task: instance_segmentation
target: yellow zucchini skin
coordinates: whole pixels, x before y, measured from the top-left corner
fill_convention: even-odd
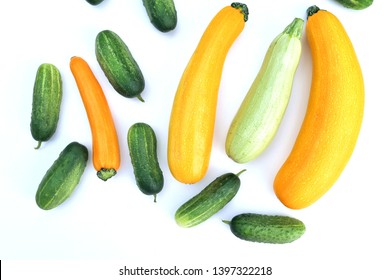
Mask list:
[[[184,71],[177,89],[172,108],[170,119],[168,137],[168,162],[171,173],[178,181],[188,184],[192,184],[201,180],[207,172],[211,153],[219,88],[225,59],[230,48],[244,28],[248,13],[246,5],[235,3],[220,10],[211,21],[203,34],[194,52]]]
[[[301,56],[301,38],[304,20],[296,18],[271,42],[264,59],[262,66],[237,112],[228,131],[225,145],[226,153],[230,158],[239,163],[246,163],[256,158],[266,149],[273,139],[280,125],[290,98],[294,78]]]
[[[361,69],[357,55],[350,39],[340,20],[331,12],[320,9],[316,6],[312,6],[307,9],[308,17],[306,28],[306,33],[313,60],[312,81],[306,114],[293,147],[286,160],[276,175],[274,181],[274,190],[276,195],[285,206],[294,209],[300,209],[310,206],[319,199],[334,185],[346,166],[352,155],[357,142],[363,120],[365,96],[363,73]]]
[[[36,75],[33,91],[33,97],[30,130],[34,139],[38,141],[38,145],[36,149],[40,147],[42,142],[47,141],[53,136],[57,128],[57,124],[58,124],[63,91],[62,88],[62,80],[61,75],[58,69],[55,65],[47,63],[42,63],[38,68]]]

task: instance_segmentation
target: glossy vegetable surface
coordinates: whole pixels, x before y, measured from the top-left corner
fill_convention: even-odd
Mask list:
[[[278,215],[266,215],[250,213],[246,213],[235,216],[231,221],[223,221],[230,225],[231,232],[238,238],[248,241],[264,243],[281,244],[290,243],[300,238],[305,232],[306,228],[303,222],[297,219],[291,217]]]
[[[296,70],[300,61],[301,53],[301,38],[304,21],[296,17],[271,43],[264,58],[261,68],[258,73],[242,103],[237,112],[230,126],[227,136],[225,146],[227,155],[235,161],[239,163],[243,163],[248,162],[258,157],[268,146],[272,141],[278,129],[283,117],[289,101]]]
[[[41,209],[48,210],[55,208],[64,202],[72,193],[78,184],[85,169],[88,159],[88,151],[85,146],[77,142],[72,142],[66,146],[57,159],[47,171],[38,187],[36,194],[36,203]]]
[[[373,0],[335,0],[340,3],[344,6],[351,9],[360,10],[364,9],[372,5],[373,4]]]
[[[168,162],[171,173],[178,181],[189,184],[198,182],[203,178],[208,169],[211,152],[215,121],[218,93],[225,59],[229,50],[233,43],[244,28],[248,13],[247,7],[243,4],[233,3],[232,6],[228,6],[219,11],[208,25],[182,76],[174,100],[170,118],[168,138]]]
[[[30,130],[33,137],[38,143],[36,149],[40,148],[42,142],[48,141],[54,134],[57,128],[58,123],[63,92],[61,75],[58,69],[55,65],[47,63],[39,65],[36,75],[33,91],[32,111],[31,115]]]
[[[75,56],[71,58],[70,67],[80,93],[88,118],[91,129],[92,137],[92,154],[93,164],[97,172],[97,176],[101,179],[105,181],[115,175],[120,165],[120,155],[119,144],[116,130],[109,106],[103,91],[98,81],[86,61],[80,57]]]
[[[239,190],[241,182],[238,176],[246,170],[244,170],[237,174],[227,173],[222,175],[217,178],[207,186],[199,193],[178,208],[175,214],[175,219],[178,225],[186,228],[195,226],[205,221],[215,214],[228,204],[232,200]]]
[[[274,181],[274,191],[283,204],[290,208],[299,209],[306,207],[312,204],[325,194],[335,183],[343,171],[352,155],[356,144],[362,123],[364,110],[364,84],[362,72],[352,43],[343,26],[336,16],[328,11],[322,10],[315,6],[308,8],[307,36],[312,55],[313,65],[312,83],[308,105],[305,117],[293,148],[287,159],[277,174]]]
[[[156,203],[156,195],[162,190],[164,183],[163,173],[158,162],[157,149],[157,139],[154,131],[151,126],[145,123],[135,123],[129,128],[127,138],[129,151],[137,185],[142,192],[147,195],[153,195]]]
[[[103,30],[96,35],[95,46],[95,53],[98,62],[110,83],[118,93],[125,97],[137,97],[139,100],[144,101],[141,96],[141,94],[145,87],[145,81],[141,70],[126,44],[118,34],[110,30]]]
[[[174,0],[143,0],[143,4],[145,8],[149,18],[151,22],[159,31],[164,32],[168,32],[176,28],[177,22],[177,12],[175,7]]]

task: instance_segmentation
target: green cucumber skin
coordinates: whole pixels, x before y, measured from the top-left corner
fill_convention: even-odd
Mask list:
[[[37,148],[40,148],[41,142],[48,141],[53,136],[57,128],[58,123],[63,92],[61,75],[57,67],[52,64],[44,63],[38,67],[34,84],[30,129],[32,136],[38,143]]]
[[[300,60],[302,48],[301,37],[304,21],[296,17],[271,43],[264,58],[262,65],[256,77],[246,95],[233,119],[228,131],[225,144],[225,150],[227,155],[236,162],[241,163],[245,163],[253,160],[259,156],[269,145],[275,136],[280,125],[288,104],[296,71]]]
[[[49,169],[47,171],[38,187],[36,194],[36,202],[39,207],[44,210],[50,210],[62,204],[72,193],[78,184],[85,169],[88,159],[88,151],[85,146],[77,142],[72,142],[65,147],[65,148]]]
[[[373,0],[335,0],[340,3],[345,7],[357,10],[361,10],[366,8],[372,5],[373,4]]]
[[[185,228],[193,227],[205,221],[215,214],[228,204],[235,196],[240,188],[240,180],[238,176],[240,174],[227,173],[218,177],[207,186],[199,193],[190,199],[178,208],[175,214],[175,219],[178,225]]]
[[[233,234],[237,237],[244,240],[249,241],[263,243],[279,244],[290,243],[300,238],[304,234],[306,229],[304,223],[297,219],[287,216],[269,215],[265,215],[250,213],[245,213],[236,216],[228,223]]]
[[[139,66],[133,57],[128,47],[122,39],[114,32],[110,30],[103,30],[96,35],[95,46],[95,52],[97,60],[103,71],[110,83],[117,92],[123,96],[129,98],[136,97],[142,101],[141,94],[145,87],[145,82],[143,74]]]
[[[89,4],[93,5],[97,5],[103,2],[105,0],[86,0]]]
[[[154,131],[151,126],[145,123],[134,123],[129,129],[127,138],[129,151],[134,172],[136,183],[139,188],[144,194],[156,196],[163,188],[164,182],[164,177],[158,161],[157,150],[157,139]]]
[[[162,32],[167,32],[171,31],[175,29],[177,25],[177,13],[174,2],[173,0],[143,0],[143,4],[146,10],[148,16],[151,22],[155,28]]]

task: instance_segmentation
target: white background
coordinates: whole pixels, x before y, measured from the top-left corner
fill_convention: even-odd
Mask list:
[[[89,260],[94,262],[14,263],[5,264],[4,279],[38,278],[45,279],[86,276],[104,279],[119,279],[118,270],[124,266],[202,268],[211,270],[215,266],[272,266],[272,279],[306,279],[352,278],[388,279],[389,230],[388,223],[389,205],[388,201],[390,144],[389,129],[390,110],[388,30],[390,3],[378,0],[366,10],[354,11],[343,7],[335,1],[266,1],[246,0],[250,14],[245,28],[232,47],[226,60],[220,89],[213,149],[208,173],[202,181],[194,185],[183,185],[175,180],[168,169],[166,154],[168,122],[173,99],[181,75],[204,30],[214,15],[231,1],[175,0],[179,24],[173,32],[161,33],[151,25],[141,1],[107,0],[97,7],[82,0],[53,1],[49,0],[3,2],[0,14],[2,37],[0,45],[1,140],[2,157],[0,169],[2,174],[0,193],[0,258],[4,260]],[[311,81],[311,58],[305,32],[302,38],[303,50],[289,105],[277,136],[267,150],[257,159],[245,165],[236,164],[225,155],[224,146],[227,130],[234,115],[261,65],[266,50],[273,39],[296,17],[306,18],[306,8],[315,4],[336,14],[344,25],[355,47],[365,76],[366,96],[365,117],[359,140],[350,162],[333,188],[315,204],[303,210],[291,210],[283,206],[274,195],[272,188],[273,178],[292,147],[305,112]],[[35,192],[44,174],[65,146],[72,141],[78,141],[91,149],[90,127],[76,85],[69,69],[69,58],[76,55],[87,60],[105,91],[117,128],[120,141],[122,161],[117,175],[105,183],[96,177],[90,154],[87,167],[80,183],[69,200],[54,210],[42,211],[35,203]],[[136,99],[126,99],[113,90],[99,67],[94,54],[94,38],[103,29],[112,29],[126,42],[144,74],[146,82],[143,104]],[[29,130],[33,87],[37,67],[44,62],[54,63],[62,73],[64,91],[59,123],[55,135],[38,150]],[[158,139],[158,155],[165,179],[164,189],[158,196],[158,202],[140,192],[135,184],[126,139],[127,129],[137,121],[148,122],[154,129]],[[307,230],[302,238],[290,244],[276,245],[246,242],[235,237],[221,220],[245,212],[287,215],[298,218],[306,224]],[[232,202],[210,219],[197,227],[184,229],[175,224],[174,215],[177,208],[218,176],[227,172],[238,172],[244,168],[248,170],[241,175],[241,189]],[[70,269],[68,265],[84,269],[80,272]]]

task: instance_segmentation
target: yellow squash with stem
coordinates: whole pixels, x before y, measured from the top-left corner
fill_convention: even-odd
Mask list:
[[[362,124],[364,108],[364,84],[362,71],[352,43],[343,26],[337,17],[328,11],[322,10],[315,5],[307,9],[308,17],[306,28],[308,41],[311,51],[313,63],[312,83],[308,105],[305,117],[293,148],[287,159],[277,174],[274,181],[274,190],[277,196],[284,205],[293,209],[300,209],[311,205],[324,195],[335,183],[345,168],[354,150]]]
[[[248,10],[246,4],[233,3],[219,11],[209,24],[182,75],[174,100],[170,117],[168,141],[168,162],[171,173],[178,181],[188,184],[195,183],[201,180],[207,171],[211,152],[215,121],[218,93],[225,59],[230,48],[243,29],[248,15]]]

